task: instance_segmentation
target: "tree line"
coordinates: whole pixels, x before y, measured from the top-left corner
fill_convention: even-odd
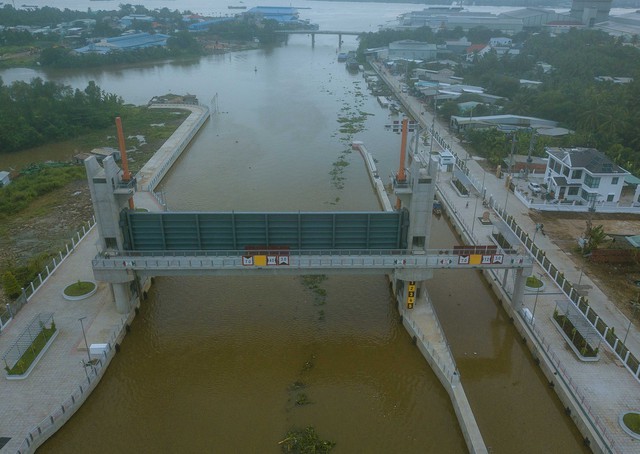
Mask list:
[[[122,98],[114,94],[105,93],[91,80],[84,90],[76,89],[54,82],[46,82],[39,78],[35,78],[30,83],[18,81],[6,86],[0,77],[0,153],[7,153],[73,137],[88,131],[107,127],[112,124],[114,117],[118,115],[123,105]]]
[[[534,154],[543,155],[544,146],[579,146],[596,148],[605,153],[619,165],[632,172],[640,172],[640,55],[637,36],[627,40],[611,36],[599,30],[573,29],[556,37],[544,32],[523,32],[512,37],[519,54],[499,56],[493,51],[477,58],[470,64],[460,56],[454,74],[464,78],[464,84],[483,86],[488,93],[506,98],[494,106],[476,106],[473,115],[481,115],[502,113],[537,117],[557,121],[559,125],[576,132],[568,137],[553,139],[538,137]],[[396,40],[411,39],[424,42],[439,43],[445,38],[459,38],[463,30],[444,30],[434,34],[431,30],[422,28],[408,31],[384,31],[362,35],[359,50],[362,56],[365,49],[385,46]],[[496,165],[510,152],[511,139],[498,131],[471,131],[467,137],[477,152],[489,157]],[[474,43],[488,42],[489,38],[503,36],[499,32],[480,27],[465,34]],[[462,98],[439,106],[439,114],[447,117],[458,113],[458,102],[475,100]],[[531,132],[518,132],[517,152],[527,154],[530,143]],[[595,80],[599,76],[633,78],[629,84]],[[526,88],[520,82],[521,78],[543,82],[535,88]]]
[[[556,121],[562,126],[575,131],[574,135],[559,140],[562,145],[592,147],[604,152],[619,165],[632,172],[640,172],[640,102],[640,52],[638,48],[599,30],[574,30],[556,37],[541,33],[530,36],[525,42],[518,55],[500,58],[492,51],[469,67],[458,66],[457,75],[464,77],[465,83],[481,85],[490,92],[508,98],[503,104],[503,112],[538,117]],[[598,76],[633,78],[630,83],[619,83],[597,80]],[[524,88],[519,82],[520,78],[543,82],[538,88]],[[481,134],[475,133],[477,140]],[[540,143],[537,148],[542,151]]]

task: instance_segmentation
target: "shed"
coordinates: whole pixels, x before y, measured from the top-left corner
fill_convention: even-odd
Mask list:
[[[11,183],[10,176],[9,172],[5,171],[0,171],[0,187],[3,187],[8,185]]]

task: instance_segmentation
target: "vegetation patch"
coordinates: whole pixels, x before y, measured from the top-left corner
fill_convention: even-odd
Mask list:
[[[468,190],[460,180],[452,180],[453,185],[454,185],[461,195],[465,196],[469,195],[469,191]]]
[[[96,284],[92,282],[86,281],[79,281],[75,283],[68,286],[64,289],[64,294],[73,297],[77,297],[85,295],[90,293],[96,288]]]
[[[526,283],[525,285],[530,288],[540,288],[544,285],[542,281],[536,277],[534,276],[530,276],[526,278]]]
[[[327,279],[327,275],[303,275],[302,280],[303,286],[312,292],[314,296],[314,303],[317,305],[324,305],[326,302],[326,298],[327,294],[326,289],[324,289],[319,285]]]
[[[328,440],[322,440],[316,432],[314,427],[310,426],[303,429],[293,429],[288,432],[283,440],[278,443],[281,447],[283,453],[304,454],[321,454],[330,452],[332,450],[336,443]]]
[[[48,329],[42,325],[41,330],[29,347],[25,351],[24,353],[12,368],[6,366],[5,369],[8,375],[22,375],[26,371],[27,371],[35,359],[37,357],[56,331],[55,321],[51,325]]]
[[[299,406],[307,405],[311,403],[306,393],[298,393],[297,396],[296,401],[296,405]]]
[[[634,412],[630,412],[623,415],[623,422],[626,427],[630,430],[636,434],[640,435],[640,413]]]
[[[583,357],[594,358],[598,355],[598,349],[591,346],[582,335],[574,326],[567,316],[559,314],[557,310],[553,314],[553,318],[573,345],[580,353]]]

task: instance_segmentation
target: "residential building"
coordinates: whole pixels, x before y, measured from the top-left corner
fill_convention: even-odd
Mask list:
[[[573,201],[593,206],[597,203],[608,203],[613,204],[619,202],[625,179],[630,173],[614,163],[600,151],[590,148],[556,148],[549,147],[545,150],[549,157],[545,177],[549,192],[554,194],[555,199]]]

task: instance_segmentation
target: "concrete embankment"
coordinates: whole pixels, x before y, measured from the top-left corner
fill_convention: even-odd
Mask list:
[[[393,209],[385,190],[383,182],[380,178],[373,158],[361,141],[354,141],[352,144],[352,148],[359,151],[365,163],[371,183],[376,193],[379,202],[383,211],[392,211]]]
[[[398,303],[398,309],[402,316],[403,325],[449,395],[469,451],[473,453],[487,453],[486,447],[473,413],[461,383],[459,374],[445,335],[426,291],[418,304],[411,310],[404,308],[402,304]],[[380,178],[373,158],[362,142],[357,141],[352,144],[352,148],[357,149],[363,158],[367,170],[381,207],[386,211],[393,211],[388,195]],[[393,289],[395,295],[395,283],[390,275]]]
[[[62,296],[62,291],[69,283],[93,279],[90,263],[96,252],[98,241],[98,229],[91,229],[64,261],[32,296],[27,304],[3,330],[0,339],[0,349],[5,351],[14,343],[33,316],[41,312],[53,312],[57,329],[60,334],[40,361],[30,380],[8,381],[0,390],[0,398],[4,410],[0,415],[0,436],[10,439],[0,450],[4,452],[32,453],[70,419],[98,384],[127,332],[140,304],[140,298],[136,297],[130,305],[133,309],[126,315],[117,313],[111,289],[107,284],[99,283],[96,293],[81,301],[67,301]],[[159,107],[191,110],[191,114],[144,167],[144,171],[137,175],[139,188],[151,191],[156,187],[208,118],[209,110],[206,106],[164,105]],[[149,191],[135,194],[135,206],[153,211],[163,209]],[[88,345],[104,345],[101,354],[91,354],[88,350]],[[145,295],[151,281],[145,281],[141,290]]]
[[[564,406],[566,414],[570,416],[583,436],[585,444],[595,452],[638,452],[637,442],[630,439],[620,427],[619,415],[638,406],[637,376],[630,376],[617,359],[612,359],[605,341],[600,347],[601,361],[582,364],[567,347],[550,320],[558,299],[556,279],[547,275],[542,278],[553,288],[529,299],[524,305],[536,316],[527,322],[521,315],[524,306],[514,308],[508,291],[502,288],[504,278],[491,271],[483,271],[485,277],[518,331]],[[471,170],[473,175],[468,177],[482,183],[473,186],[486,189],[463,199],[451,189],[451,174],[439,176],[438,198],[445,201],[445,213],[465,244],[491,244],[493,230],[496,225],[507,224],[497,216],[504,209],[527,231],[534,232],[534,223],[516,196],[509,196],[503,181],[484,171],[446,130],[435,122],[434,144],[443,148],[450,149],[459,156],[458,162]],[[608,297],[587,277],[551,239],[538,235],[537,244],[567,277],[589,289],[590,302],[599,314],[614,320],[619,318],[607,304]],[[400,92],[398,80],[374,64],[377,73],[391,87],[406,109],[426,130],[430,129],[432,118],[420,101]],[[617,323],[616,330],[628,334],[629,342],[640,336],[627,318],[624,323]],[[503,234],[513,237],[515,247],[522,247],[518,235],[507,232]],[[494,202],[494,207],[483,207],[484,198]],[[481,222],[485,215],[493,221],[484,226]],[[500,209],[493,210],[498,199]],[[545,271],[536,267],[537,271]]]
[[[162,179],[198,132],[203,124],[210,117],[210,110],[207,106],[197,105],[169,104],[159,104],[150,106],[153,108],[186,109],[192,112],[163,145],[142,168],[136,176],[139,190],[146,191],[154,191]]]

